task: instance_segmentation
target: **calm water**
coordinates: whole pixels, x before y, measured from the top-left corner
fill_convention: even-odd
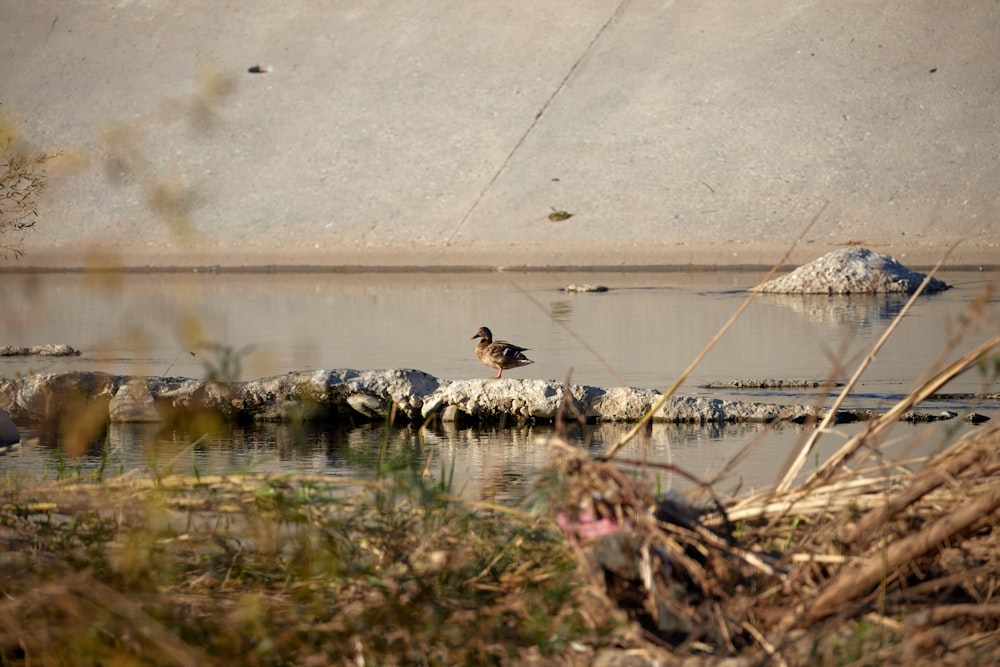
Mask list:
[[[476,360],[470,338],[479,326],[491,326],[495,335],[528,347],[535,365],[509,372],[510,377],[538,377],[599,386],[625,385],[666,390],[736,309],[763,273],[702,272],[692,273],[250,274],[2,275],[0,345],[66,343],[84,352],[77,358],[0,358],[0,376],[85,369],[127,374],[201,377],[224,361],[214,345],[229,349],[243,379],[317,368],[416,368],[446,379],[486,377],[492,372]],[[361,475],[381,447],[393,455],[454,464],[459,479],[477,493],[514,493],[544,461],[544,449],[535,441],[550,432],[545,428],[386,431],[378,426],[345,431],[269,424],[195,442],[200,434],[165,432],[154,426],[113,425],[105,438],[105,469],[114,472],[136,468],[189,472],[301,470],[337,475]],[[846,379],[906,302],[901,297],[760,296],[693,374],[680,392],[781,403],[816,400],[813,392],[717,391],[701,388],[708,382],[743,378]],[[946,351],[963,313],[1000,274],[957,272],[941,274],[956,289],[920,299],[864,377],[847,407],[885,408],[914,386],[943,351],[950,360],[1000,329],[996,295],[987,298],[982,315],[958,348]],[[621,455],[673,463],[704,477],[719,474],[737,451],[754,442],[752,452],[723,479],[722,488],[771,483],[804,429],[788,425],[768,434],[761,426],[700,427],[655,425],[647,438]],[[27,431],[24,447],[0,457],[0,471],[25,471],[53,476],[60,470],[100,466],[100,446],[77,458],[60,455],[58,445]],[[900,425],[887,445],[901,458],[938,447],[948,428],[964,432],[974,427],[958,423],[930,428]],[[585,433],[581,442],[598,452],[620,436],[625,427],[604,424]],[[945,388],[950,392],[997,391],[972,371]],[[612,289],[600,294],[564,294],[559,288],[570,282],[600,283]],[[924,410],[966,409],[965,402],[939,401],[923,406]],[[999,417],[997,403],[971,406],[979,413]],[[841,440],[829,437],[820,454],[835,449]]]

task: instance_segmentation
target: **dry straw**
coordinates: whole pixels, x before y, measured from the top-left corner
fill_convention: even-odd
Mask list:
[[[656,497],[650,474],[665,470],[685,475],[673,466],[611,460],[624,444],[641,432],[642,423],[595,461],[570,445],[563,429],[550,441],[550,464],[563,484],[549,498],[562,527],[577,547],[582,565],[652,638],[670,647],[672,657],[733,658],[788,664],[899,664],[948,655],[965,665],[1000,659],[1000,603],[995,599],[1000,579],[1000,552],[996,532],[1000,509],[1000,428],[977,428],[929,460],[867,465],[861,453],[877,452],[879,440],[903,415],[959,375],[979,366],[995,378],[1000,369],[1000,336],[993,336],[935,372],[894,406],[876,417],[801,483],[801,467],[819,436],[829,432],[829,417],[805,441],[776,488],[723,503],[702,483],[695,483],[702,500]],[[833,415],[917,296],[918,291],[864,360],[827,414]],[[754,292],[682,375],[680,383],[752,300]],[[968,325],[984,300],[976,300],[963,320]]]

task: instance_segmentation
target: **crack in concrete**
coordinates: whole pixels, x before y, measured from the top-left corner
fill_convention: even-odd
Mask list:
[[[578,58],[574,61],[562,79],[534,116],[532,120],[494,174],[478,194],[459,222],[449,235],[444,239],[443,248],[450,247],[453,239],[463,228],[482,201],[509,166],[515,156],[554,101],[566,87],[569,81],[582,62],[592,51],[600,39],[622,13],[631,0],[622,0],[595,34]]]

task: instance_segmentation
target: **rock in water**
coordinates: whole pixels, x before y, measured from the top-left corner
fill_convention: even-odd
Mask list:
[[[68,345],[62,344],[50,344],[44,345],[27,347],[17,346],[0,346],[0,356],[27,356],[31,355],[44,356],[80,356],[81,352]]]
[[[801,266],[791,273],[771,280],[755,288],[754,291],[770,293],[813,294],[833,294],[914,293],[927,275],[909,270],[892,257],[866,248],[852,247],[832,252],[808,264]],[[951,286],[933,277],[924,291],[930,293],[946,290]]]
[[[598,293],[607,292],[609,288],[603,285],[589,284],[582,284],[573,283],[566,285],[562,290],[567,293]]]
[[[124,423],[153,423],[162,421],[162,418],[155,406],[155,402],[146,382],[140,378],[136,378],[119,387],[109,403],[109,417],[111,422]]]

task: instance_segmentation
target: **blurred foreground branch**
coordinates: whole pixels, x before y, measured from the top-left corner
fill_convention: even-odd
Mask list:
[[[45,163],[59,155],[59,153],[38,153],[22,150],[15,140],[15,135],[8,122],[0,117],[0,255],[5,259],[12,256],[16,259],[24,255],[22,248],[23,238],[19,233],[34,227],[38,219],[38,200],[41,193],[47,186]]]

